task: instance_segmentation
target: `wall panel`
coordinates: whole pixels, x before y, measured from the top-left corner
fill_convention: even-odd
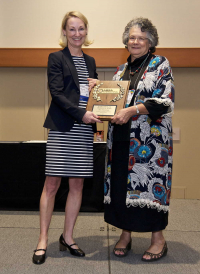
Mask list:
[[[44,140],[44,130],[42,126],[44,121],[45,111],[45,75],[46,69],[38,68],[37,69],[31,68],[0,68],[0,141],[14,141],[37,140]]]
[[[52,52],[59,51],[61,48],[56,48],[52,49],[48,48],[25,48],[0,48],[0,67],[47,67],[48,55]],[[172,67],[200,67],[200,48],[157,48],[155,54],[161,55],[167,57]],[[86,48],[82,50],[87,54],[94,57],[96,62],[97,67],[116,67],[121,64],[124,63],[129,55],[128,51],[124,48],[97,48],[99,49],[91,48]]]

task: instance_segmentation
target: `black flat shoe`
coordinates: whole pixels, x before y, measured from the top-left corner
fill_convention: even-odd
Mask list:
[[[32,260],[34,264],[43,264],[45,262],[46,256],[46,249],[37,249],[33,251],[35,252],[34,253]],[[44,254],[40,255],[36,255],[35,253],[38,251],[44,251]]]
[[[149,255],[150,257],[150,259],[146,259],[142,257],[142,261],[149,262],[156,261],[167,255],[168,247],[167,249],[167,244],[166,241],[161,252],[157,254],[151,253],[147,251],[144,252],[143,256],[145,255]]]
[[[123,257],[127,256],[129,250],[131,250],[132,240],[132,238],[125,248],[116,248],[116,246],[119,241],[117,242],[113,250],[114,255],[118,257]],[[117,254],[114,252],[119,251],[124,253],[122,254]]]
[[[66,251],[68,248],[69,250],[71,254],[71,255],[79,257],[84,257],[85,255],[85,253],[79,248],[80,249],[76,249],[70,248],[75,245],[77,244],[75,243],[74,243],[70,245],[69,245],[66,243],[64,238],[63,235],[61,235],[59,241],[59,247],[60,251]]]

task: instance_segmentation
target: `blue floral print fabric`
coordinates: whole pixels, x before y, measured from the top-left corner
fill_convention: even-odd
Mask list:
[[[172,137],[172,124],[171,117],[173,113],[174,105],[174,88],[172,72],[168,60],[162,56],[154,56],[150,62],[137,85],[135,101],[134,105],[146,102],[148,100],[154,100],[156,103],[168,106],[168,112],[155,121],[151,120],[150,115],[136,115],[131,118],[130,141],[128,170],[126,203],[127,207],[133,206],[135,207],[139,206],[142,207],[155,208],[159,211],[167,212],[169,208],[171,189],[172,167],[173,142]],[[104,203],[111,203],[110,194],[112,190],[110,185],[112,166],[112,151],[113,129],[113,125],[109,124],[107,144],[106,175],[105,173],[105,185],[104,189],[105,193]],[[118,81],[123,80],[123,76],[127,66],[127,63],[118,67],[112,80]],[[133,94],[133,90],[129,91]]]

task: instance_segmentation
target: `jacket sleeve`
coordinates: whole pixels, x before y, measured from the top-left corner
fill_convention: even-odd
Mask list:
[[[53,102],[57,105],[65,112],[71,116],[76,120],[81,123],[83,117],[86,112],[86,110],[80,108],[72,103],[64,94],[64,80],[62,63],[60,57],[53,53],[49,55],[48,64],[48,68],[47,72],[48,76],[48,83]]]
[[[150,118],[155,121],[161,117],[163,115],[167,113],[168,113],[169,107],[170,106],[166,106],[162,103],[156,103],[156,101],[151,100],[147,100],[147,101],[143,103],[147,110],[148,110]]]
[[[151,98],[147,98],[144,104],[147,109],[148,109],[150,115],[155,116],[154,119],[158,118],[160,116],[172,116],[174,108],[174,89],[173,78],[171,68],[168,61],[165,57],[162,57],[162,62],[160,63],[155,71],[157,77]],[[156,57],[154,62],[156,63],[156,58],[160,57]],[[154,108],[154,111],[152,111],[152,108]],[[156,111],[158,111],[156,116]]]

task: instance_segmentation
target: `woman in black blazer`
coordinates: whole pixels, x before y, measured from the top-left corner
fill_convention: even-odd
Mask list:
[[[47,143],[46,154],[46,165],[45,170],[46,178],[40,202],[40,235],[38,244],[33,256],[33,263],[37,264],[41,264],[45,262],[48,237],[48,231],[54,206],[55,196],[60,185],[62,177],[69,177],[69,191],[65,211],[65,219],[64,230],[59,240],[60,252],[68,249],[72,255],[82,257],[86,255],[73,240],[73,230],[81,204],[82,198],[82,193],[84,178],[93,177],[93,134],[96,128],[95,123],[100,121],[97,115],[85,109],[89,95],[88,86],[88,78],[93,78],[97,79],[95,60],[82,52],[81,48],[83,44],[87,46],[92,43],[87,38],[88,23],[86,17],[79,12],[69,12],[65,16],[62,22],[61,37],[60,45],[64,48],[61,51],[50,54],[48,62],[48,83],[52,98],[51,104],[43,127],[50,129]]]

